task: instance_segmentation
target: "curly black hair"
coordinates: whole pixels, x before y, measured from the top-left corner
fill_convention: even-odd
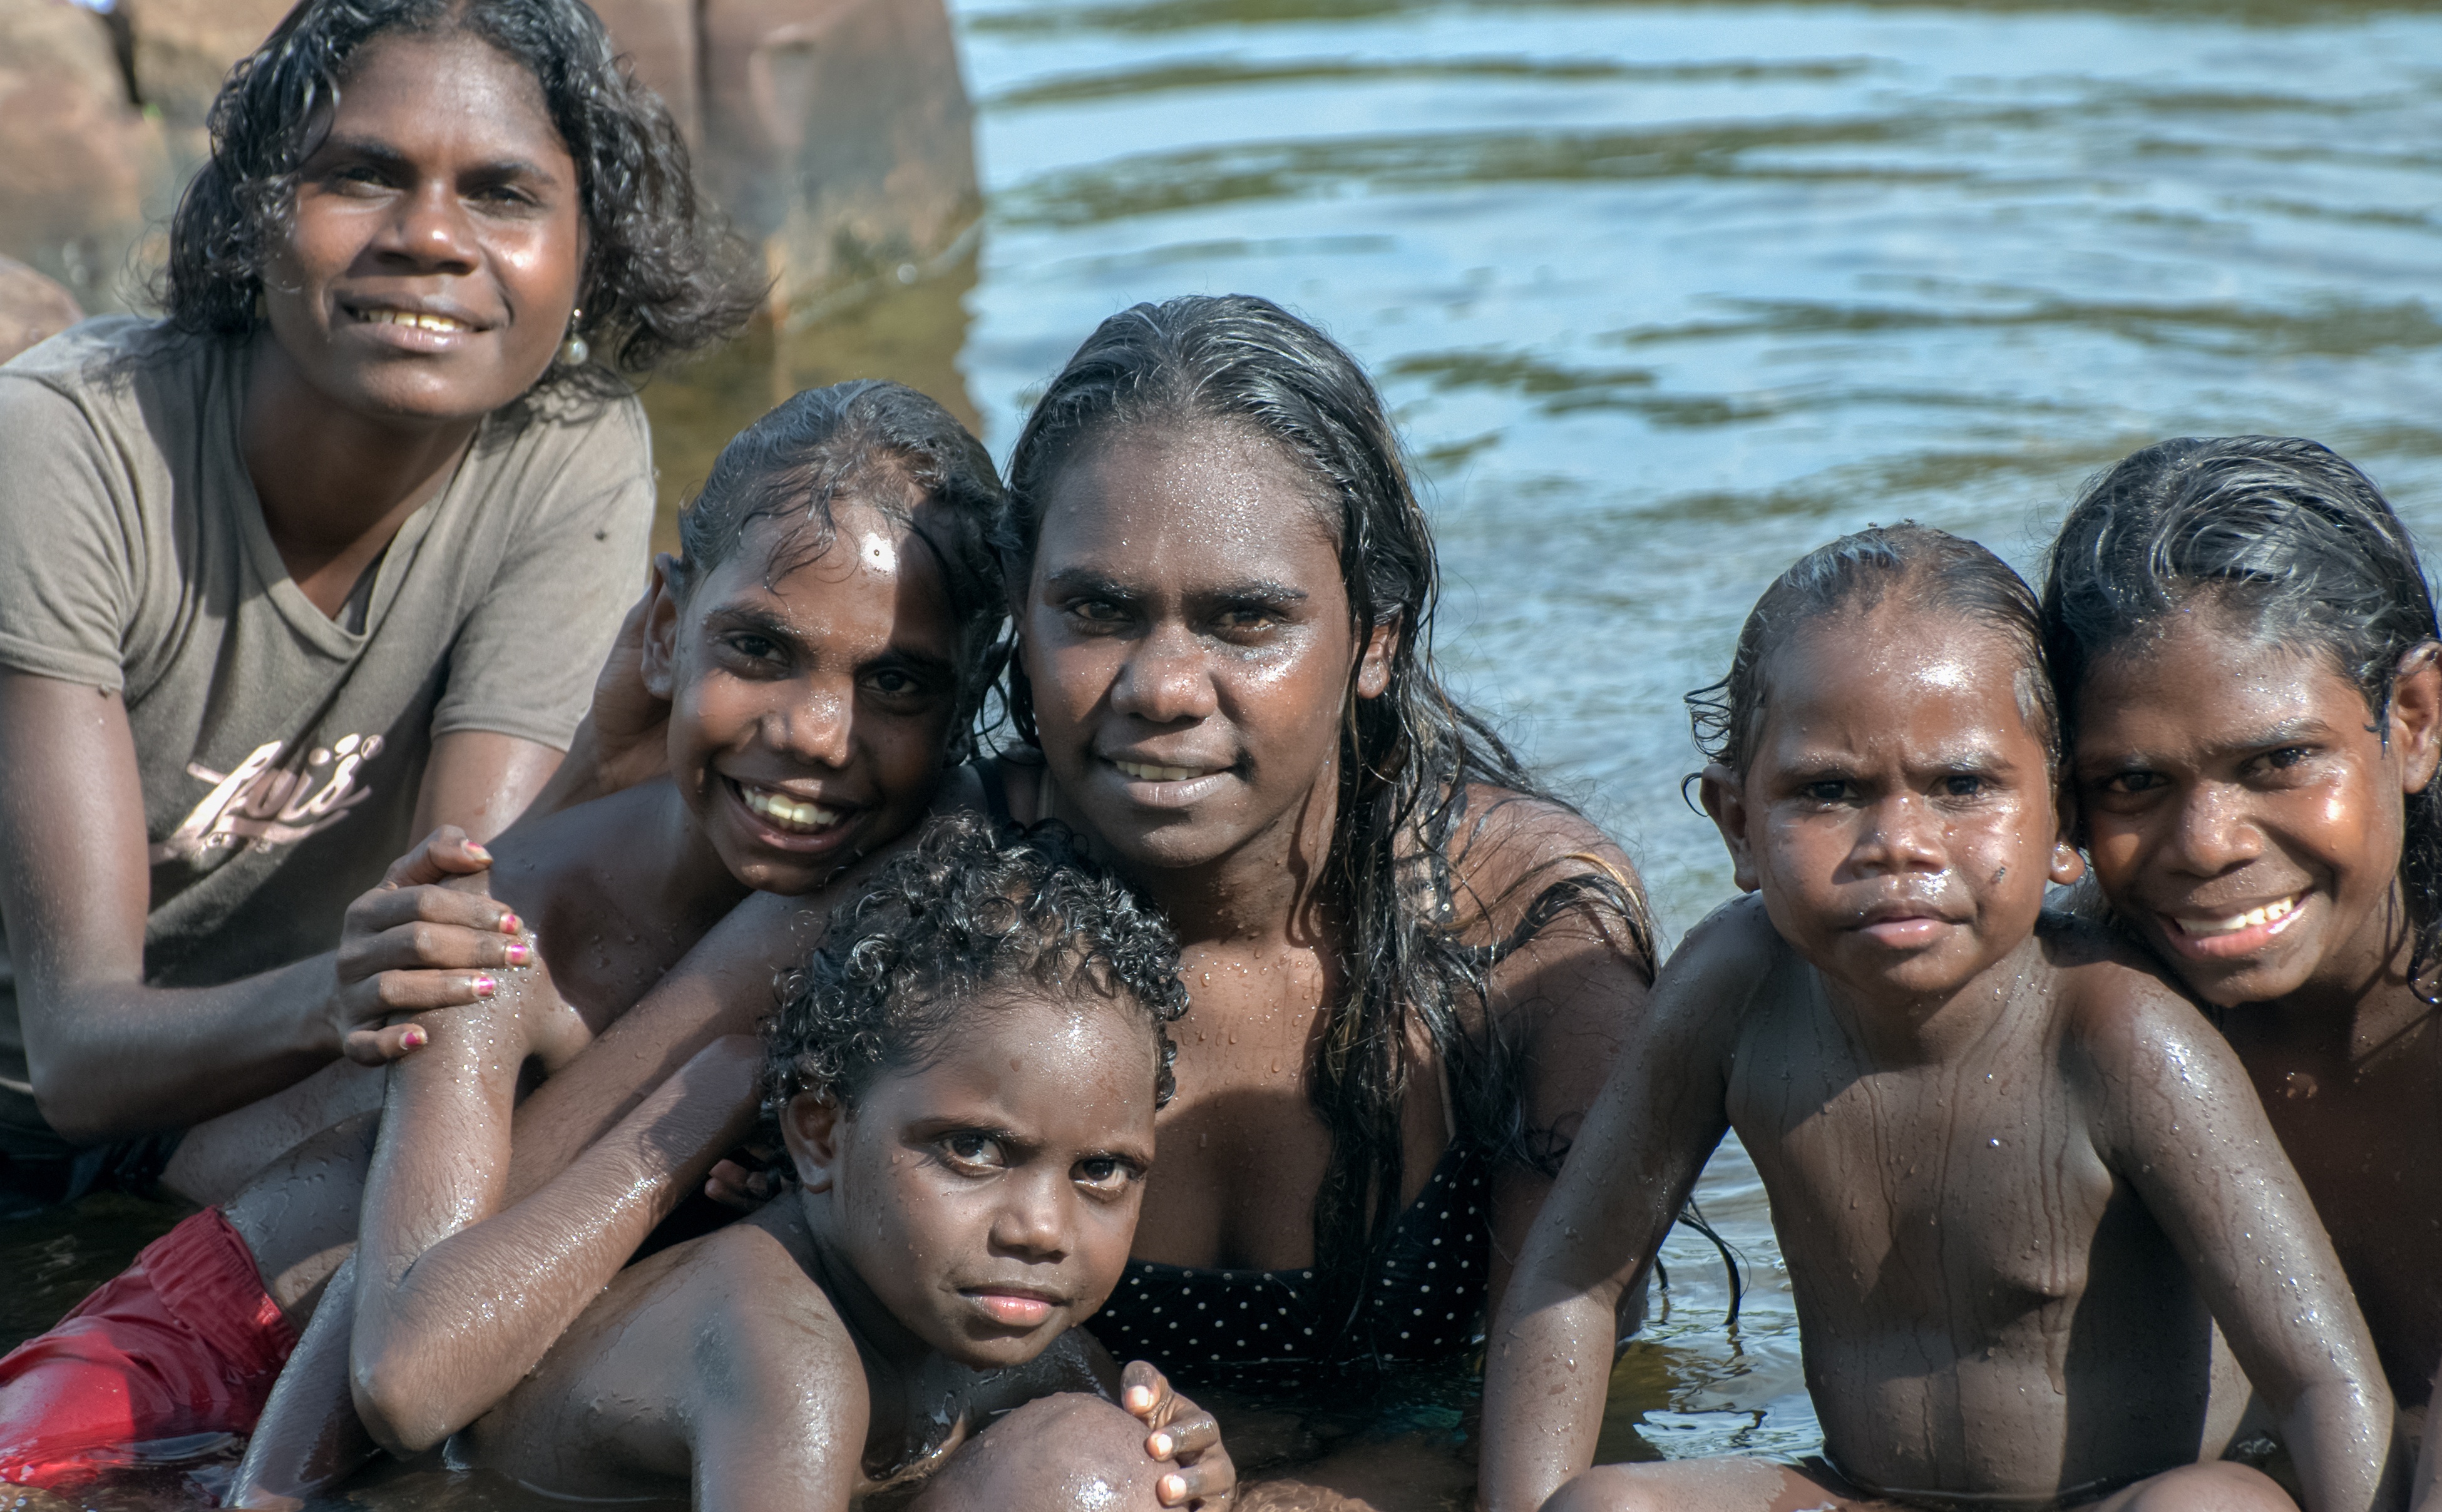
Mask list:
[[[1379,392],[1354,355],[1314,325],[1262,297],[1225,294],[1140,304],[1107,319],[1081,346],[1037,401],[1008,462],[1009,509],[994,537],[1011,584],[1027,584],[1048,501],[1061,471],[1112,438],[1139,430],[1221,425],[1272,443],[1307,479],[1335,545],[1358,646],[1380,627],[1395,627],[1385,694],[1369,700],[1344,688],[1338,799],[1324,883],[1343,931],[1336,951],[1343,986],[1328,1004],[1309,1095],[1333,1141],[1313,1210],[1318,1270],[1337,1307],[1354,1308],[1371,1254],[1394,1232],[1404,1185],[1404,1108],[1421,1038],[1449,1072],[1463,1140],[1540,1172],[1555,1171],[1567,1143],[1556,1131],[1525,1126],[1517,1049],[1487,1011],[1485,1033],[1469,1033],[1465,1010],[1487,1005],[1492,969],[1565,914],[1592,915],[1644,963],[1653,960],[1650,916],[1634,880],[1574,855],[1534,869],[1528,882],[1544,881],[1508,938],[1474,945],[1456,926],[1453,855],[1500,806],[1527,799],[1566,810],[1486,723],[1444,690],[1431,653],[1438,567],[1431,532]],[[1004,697],[1019,740],[1039,746],[1024,667],[1010,659]],[[1470,790],[1480,785],[1499,792],[1470,813]]]
[[[2375,483],[2350,462],[2312,440],[2265,436],[2172,439],[2134,452],[2087,483],[2052,543],[2042,603],[2052,673],[2069,715],[2096,664],[2207,598],[2275,646],[2317,652],[2360,690],[2376,728],[2387,742],[2395,682],[2406,656],[2442,637],[2431,587],[2409,530]],[[2410,977],[2430,1001],[2442,1001],[2433,975],[2442,964],[2442,781],[2408,796],[2398,879],[2415,928]]]
[[[1705,758],[1743,774],[1760,731],[1769,692],[1766,663],[1802,625],[1838,610],[1868,611],[1891,593],[1904,602],[1944,610],[2003,634],[2020,654],[2015,692],[2028,727],[2042,741],[2054,773],[2062,767],[2062,722],[2054,688],[2047,670],[2043,620],[2034,593],[2017,574],[1980,543],[1906,519],[1893,526],[1870,525],[1801,556],[1767,588],[1744,622],[1727,675],[1685,696],[1696,744]]]
[[[1143,1012],[1159,1047],[1157,1107],[1170,1100],[1175,1047],[1165,1029],[1188,1009],[1175,937],[1161,917],[1089,859],[1072,834],[1055,821],[1017,833],[963,811],[931,820],[909,849],[882,868],[864,896],[834,910],[822,941],[805,966],[782,977],[778,1011],[766,1022],[766,1109],[775,1119],[795,1095],[818,1090],[851,1109],[879,1075],[919,1066],[978,1011],[996,989],[1020,986],[1060,996],[1121,999]]]
[[[972,753],[975,718],[1007,652],[1001,630],[1008,610],[1000,564],[987,538],[1004,501],[1000,480],[984,446],[938,401],[897,381],[863,379],[800,392],[756,421],[724,446],[704,483],[680,514],[677,590],[683,595],[730,556],[750,527],[764,519],[791,519],[794,529],[775,549],[785,560],[810,560],[829,548],[835,533],[834,501],[850,496],[903,524],[930,547],[943,573],[958,631],[958,700],[944,765],[962,764]],[[939,514],[920,519],[908,506],[911,494],[938,507]]]
[[[622,373],[635,374],[734,334],[762,301],[743,247],[698,203],[688,154],[665,107],[624,68],[601,22],[580,0],[301,0],[254,53],[235,65],[210,109],[211,155],[185,191],[173,221],[163,296],[172,326],[190,335],[242,336],[253,331],[264,270],[293,221],[299,171],[320,142],[356,56],[370,42],[393,33],[474,35],[526,67],[539,82],[550,116],[577,166],[589,249],[579,283],[577,334]],[[607,388],[617,381],[597,365],[553,365],[540,382]]]

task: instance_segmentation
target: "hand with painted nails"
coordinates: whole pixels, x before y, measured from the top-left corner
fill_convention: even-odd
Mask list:
[[[1148,1361],[1130,1361],[1123,1370],[1121,1406],[1151,1429],[1144,1445],[1150,1458],[1175,1466],[1157,1481],[1157,1494],[1162,1505],[1215,1512],[1233,1503],[1236,1488],[1236,1470],[1212,1414],[1172,1388],[1166,1377]]]
[[[427,1043],[426,1030],[413,1023],[391,1023],[395,1016],[482,1002],[499,991],[502,972],[525,967],[534,961],[534,941],[516,914],[476,887],[447,885],[452,878],[477,878],[492,865],[489,852],[455,826],[443,826],[391,866],[383,882],[358,898],[347,912],[326,1013],[333,1032],[348,1060],[375,1066],[397,1059]]]

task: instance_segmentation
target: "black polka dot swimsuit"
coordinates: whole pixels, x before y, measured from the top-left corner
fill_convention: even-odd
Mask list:
[[[1449,1359],[1471,1352],[1482,1330],[1489,1253],[1488,1161],[1473,1151],[1453,1143],[1416,1200],[1402,1213],[1369,1273],[1353,1315],[1326,1316],[1314,1271],[1195,1268],[1132,1260],[1110,1299],[1087,1325],[1118,1359],[1147,1358],[1185,1385],[1214,1385],[1244,1391],[1287,1391],[1350,1372],[1386,1374],[1396,1366]]]

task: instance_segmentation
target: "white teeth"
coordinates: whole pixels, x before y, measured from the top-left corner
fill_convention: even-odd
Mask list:
[[[2287,917],[2297,908],[2299,898],[2290,897],[2220,920],[2176,920],[2183,934],[2192,937],[2207,937],[2224,935],[2278,921]]]
[[[1147,764],[1114,759],[1113,764],[1122,774],[1140,781],[1173,782],[1189,780],[1207,774],[1207,770]]]
[[[801,833],[815,832],[839,823],[842,812],[740,783],[739,790],[749,810],[779,829]]]
[[[364,312],[359,318],[366,322],[404,325],[435,332],[455,332],[469,329],[465,323],[442,315],[396,310],[380,309]]]

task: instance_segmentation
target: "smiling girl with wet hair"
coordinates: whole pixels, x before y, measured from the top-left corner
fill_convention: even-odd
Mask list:
[[[1259,298],[1228,295],[1137,306],[1103,322],[1045,390],[1011,454],[1011,507],[999,537],[1017,610],[1009,701],[1019,742],[983,769],[987,803],[1017,818],[1060,817],[1162,910],[1185,940],[1192,1008],[1179,1031],[1178,1084],[1127,1282],[1093,1326],[1117,1352],[1143,1351],[1188,1379],[1297,1391],[1378,1380],[1405,1365],[1462,1359],[1576,1125],[1639,1015],[1649,970],[1645,906],[1625,856],[1534,779],[1498,737],[1443,689],[1430,654],[1438,574],[1431,536],[1378,392],[1350,354],[1311,325]]]
[[[625,378],[734,331],[756,303],[735,246],[701,211],[669,115],[618,66],[603,26],[579,0],[304,0],[228,79],[211,111],[212,150],[171,228],[166,320],[91,319],[0,367],[0,903],[9,964],[0,986],[0,1220],[111,1184],[215,1202],[301,1135],[377,1102],[379,1082],[337,1062],[378,1065],[401,1052],[359,974],[335,958],[344,911],[415,838],[446,823],[484,840],[515,819],[560,766],[642,571],[655,500],[647,421]],[[594,791],[580,761],[562,779],[570,792]]]
[[[2090,483],[2064,522],[2051,551],[2044,602],[2054,669],[2072,737],[2072,766],[2086,846],[2111,915],[2150,947],[2209,1006],[2247,1067],[2331,1235],[2397,1395],[2425,1401],[2442,1349],[2442,1290],[2433,1284],[2432,1234],[2442,1223],[2442,818],[2435,775],[2442,699],[2434,600],[2412,536],[2372,481],[2347,461],[2310,440],[2251,436],[2168,441],[2134,453]]]

